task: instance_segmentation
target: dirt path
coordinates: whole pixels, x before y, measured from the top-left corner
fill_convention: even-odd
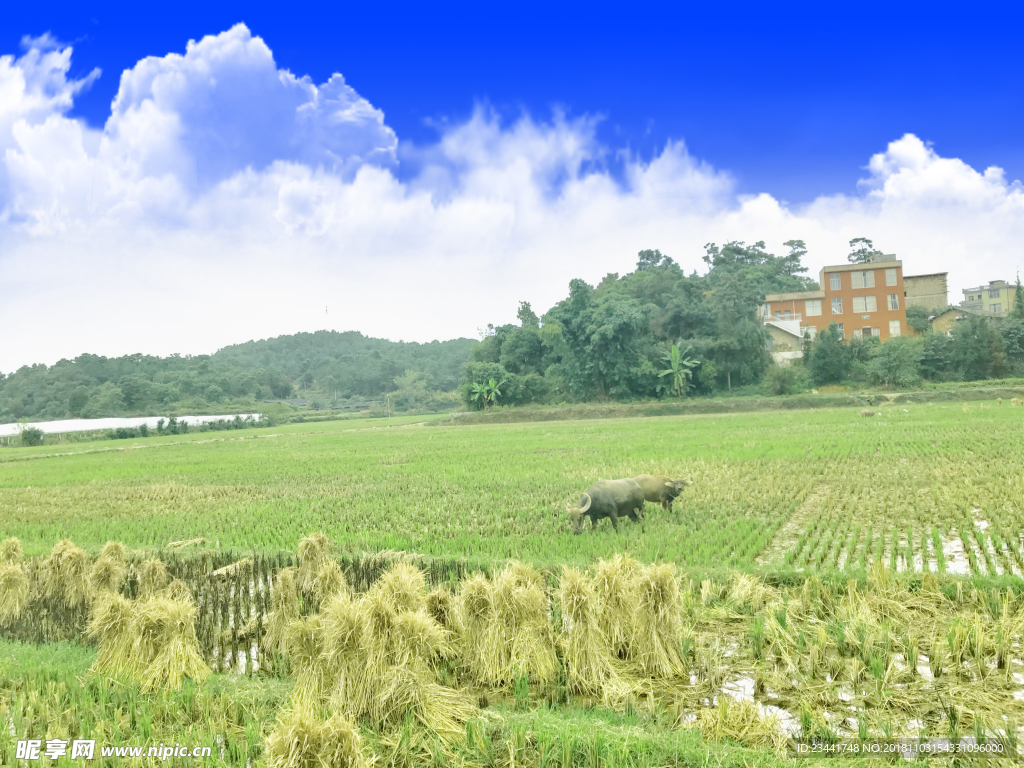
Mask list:
[[[800,535],[806,528],[813,516],[819,512],[822,497],[828,494],[828,485],[820,484],[813,488],[808,496],[793,513],[766,548],[756,559],[757,564],[766,564],[783,558],[788,550],[795,545]]]

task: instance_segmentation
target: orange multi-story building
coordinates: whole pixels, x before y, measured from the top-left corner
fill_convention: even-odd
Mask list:
[[[844,337],[848,339],[875,336],[884,341],[891,337],[904,335],[907,329],[902,263],[889,254],[869,263],[826,266],[819,273],[820,290],[766,295],[760,314],[763,321],[780,327],[788,332],[813,338],[833,322],[838,325]]]

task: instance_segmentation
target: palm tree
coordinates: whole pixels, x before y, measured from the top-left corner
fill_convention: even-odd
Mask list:
[[[692,376],[692,369],[697,365],[697,361],[686,356],[691,351],[692,345],[681,353],[678,344],[673,344],[668,352],[663,358],[664,363],[669,367],[659,373],[659,378],[671,376],[671,384],[668,390],[678,397],[685,396],[690,386],[690,380]]]

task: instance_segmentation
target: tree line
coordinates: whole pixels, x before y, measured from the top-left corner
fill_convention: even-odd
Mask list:
[[[767,335],[756,314],[765,294],[818,289],[801,262],[807,251],[803,241],[790,239],[782,256],[768,252],[763,241],[705,245],[705,271],[686,273],[673,259],[656,249],[640,251],[634,272],[608,274],[594,286],[574,278],[565,298],[539,316],[527,301],[520,304],[517,323],[487,327],[482,340],[460,339],[422,344],[373,339],[356,332],[319,331],[227,346],[212,355],[159,357],[137,354],[114,358],[86,354],[51,365],[26,366],[0,379],[0,422],[117,416],[255,411],[265,399],[305,398],[313,409],[364,406],[371,400],[378,411],[431,411],[600,400],[633,400],[761,391],[780,395],[831,383],[850,382],[902,388],[922,381],[964,381],[1024,375],[1024,292],[1018,287],[1013,312],[1000,321],[966,315],[949,334],[931,334],[927,310],[907,308],[908,324],[923,335],[880,343],[874,337],[847,341],[831,328],[806,345],[803,363],[783,369],[771,363]],[[850,262],[862,263],[879,253],[868,239],[851,240]]]
[[[759,383],[771,364],[766,333],[755,312],[766,293],[817,289],[801,262],[807,250],[802,240],[790,240],[784,245],[790,250],[781,257],[767,251],[764,242],[707,244],[703,258],[708,272],[687,274],[673,259],[656,249],[640,251],[635,271],[621,276],[612,272],[594,287],[579,279],[571,280],[568,296],[539,318],[527,301],[520,304],[517,324],[489,327],[485,339],[471,350],[459,394],[471,409],[491,405],[615,399],[620,400],[708,394]]]
[[[732,391],[790,394],[827,384],[850,383],[896,388],[912,386],[922,382],[968,381],[1024,375],[1024,295],[1019,279],[1014,308],[1008,317],[996,320],[965,314],[950,333],[931,333],[928,309],[909,307],[907,323],[922,335],[881,342],[876,338],[845,340],[834,325],[805,344],[803,361],[784,368],[774,364],[768,351],[768,337],[756,314],[765,294],[818,289],[800,262],[807,251],[802,240],[787,241],[789,252],[779,257],[767,251],[763,242],[705,246],[706,274],[686,273],[670,258],[657,250],[640,251],[635,271],[624,275],[610,274],[594,287],[581,280],[571,281],[568,295],[540,318],[526,301],[520,304],[518,323],[488,328],[486,338],[470,352],[459,394],[469,408],[609,399],[622,400],[708,395]],[[848,261],[864,264],[880,253],[866,237],[853,239]]]
[[[397,408],[426,408],[450,405],[473,340],[464,339],[418,344],[370,338],[356,332],[319,331],[227,346],[212,355],[160,357],[138,354],[109,358],[88,353],[53,364],[25,366],[6,376],[0,373],[0,423],[26,419],[37,420],[154,415],[165,413],[253,412],[264,399],[304,398],[315,408],[344,407],[348,403],[389,400]]]

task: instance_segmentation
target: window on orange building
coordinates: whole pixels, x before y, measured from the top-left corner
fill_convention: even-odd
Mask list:
[[[886,286],[893,286],[897,285],[897,268],[888,268],[885,270],[886,278]]]
[[[901,324],[899,320],[892,320],[889,324],[889,335],[893,337],[901,336]]]
[[[830,274],[830,289],[834,291],[841,290],[841,273],[835,272]]]
[[[832,314],[834,315],[843,313],[842,298],[832,298]]]
[[[875,296],[857,296],[853,298],[853,313],[868,313],[877,311],[877,302]]]
[[[899,309],[899,303],[897,294],[888,294],[888,309],[894,311]]]
[[[872,288],[875,286],[873,269],[866,271],[855,271],[851,272],[851,278],[852,288],[857,289],[868,288]]]
[[[805,314],[808,316],[819,316],[822,314],[821,300],[805,300]]]

